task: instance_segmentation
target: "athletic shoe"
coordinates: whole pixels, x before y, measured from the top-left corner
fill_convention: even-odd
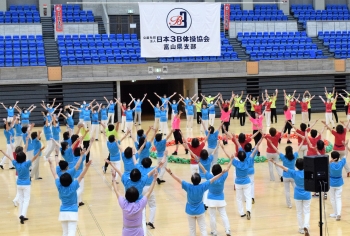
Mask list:
[[[246,216],[246,214],[240,216],[242,217],[242,218]]]
[[[161,181],[158,177],[157,180],[158,185],[162,184],[161,183]]]
[[[213,232],[210,232],[210,235],[213,236],[217,236],[217,234]]]
[[[154,223],[149,222],[146,224],[152,228],[150,229],[155,229],[155,228],[153,224]]]
[[[283,181],[283,177],[281,175],[280,180],[282,183]]]
[[[173,155],[177,155],[178,154],[177,151],[175,151],[171,154]]]
[[[316,197],[320,196],[319,195],[319,193],[315,193],[311,196]]]
[[[14,200],[13,199],[13,203],[16,208],[18,206],[18,202]]]
[[[290,209],[293,207],[290,205],[287,207]]]
[[[259,153],[258,151],[257,156],[260,157],[260,152]]]
[[[84,202],[79,202],[79,207],[85,205]]]
[[[337,216],[334,214],[333,214],[328,215],[332,218],[336,218]]]
[[[106,169],[105,166],[102,166],[102,170],[104,174],[106,173]]]
[[[300,228],[298,232],[301,234],[304,234],[305,233],[304,229],[301,228],[301,230]]]
[[[252,204],[256,203],[255,202],[255,199],[253,197],[252,199]]]
[[[341,216],[339,215],[336,216],[336,221],[340,221],[341,220]]]
[[[250,211],[247,211],[247,220],[250,220],[251,219],[251,215]]]
[[[293,143],[289,140],[288,139],[287,144],[291,144]]]
[[[0,168],[3,169],[4,169],[2,164],[1,166],[0,164]]]
[[[165,183],[167,181],[163,180],[160,180],[161,183]]]
[[[207,208],[209,207],[204,204],[205,210],[209,209]]]
[[[347,177],[350,177],[350,172],[348,172],[347,175]],[[1,166],[0,166],[1,168],[3,167]]]
[[[306,236],[310,236],[309,231],[309,229],[305,227],[304,228],[304,235]]]
[[[12,170],[10,169],[15,169],[15,167],[12,167],[8,169]]]
[[[126,131],[122,130],[123,133],[126,133],[124,132]]]
[[[324,193],[324,200],[327,200],[327,193]]]
[[[42,178],[43,177],[40,177],[36,178],[36,180],[41,180]]]
[[[185,149],[185,151],[186,153],[184,154],[188,154],[189,150],[187,149]],[[348,175],[350,173],[349,171]]]
[[[20,219],[20,223],[23,224],[25,223],[23,222],[29,219],[27,218],[26,218],[22,215],[18,218]]]
[[[231,236],[231,233],[229,229],[227,232],[226,230],[226,236]]]
[[[95,141],[98,141],[98,139],[95,139]]]

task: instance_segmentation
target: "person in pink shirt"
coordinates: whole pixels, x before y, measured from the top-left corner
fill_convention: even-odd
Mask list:
[[[227,143],[227,138],[225,134],[225,130],[228,131],[230,123],[230,113],[231,115],[233,105],[230,105],[232,106],[222,108],[221,104],[219,102],[218,104],[221,112],[221,116],[220,118],[223,123],[222,129],[223,139],[223,144],[226,145]]]
[[[322,101],[325,105],[326,110],[325,115],[326,121],[326,125],[329,125],[327,124],[332,123],[333,130],[335,127],[335,126],[332,116],[332,108],[333,104],[330,100],[329,98],[328,100],[328,97],[326,102],[322,97],[323,96],[319,96]]]
[[[183,112],[180,109],[177,115],[176,113],[173,117],[172,126],[173,134],[175,141],[176,148],[173,154],[171,155],[177,155],[177,154],[179,143],[185,148],[186,154],[188,154],[188,150],[183,143],[180,127],[180,117]]]
[[[258,134],[254,136],[255,146],[257,146],[257,144],[260,140],[262,137],[262,133],[259,131],[263,129],[263,125],[264,113],[260,115],[257,113],[255,113],[255,118],[254,118],[246,111],[247,116],[248,116],[250,121],[252,124],[253,136],[255,133],[259,133]],[[258,149],[257,156],[260,156],[260,152]]]
[[[288,130],[287,137],[287,144],[291,144],[292,142],[290,140],[290,134],[292,127],[291,123],[292,115],[290,110],[286,104],[283,108],[284,111],[285,121],[288,121],[285,124],[285,128],[283,133],[286,133]]]

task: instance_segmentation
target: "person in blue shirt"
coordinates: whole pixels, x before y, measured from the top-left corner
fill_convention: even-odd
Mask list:
[[[39,154],[35,155],[32,160],[26,160],[26,153],[22,152],[17,153],[16,157],[16,161],[12,156],[6,154],[3,150],[0,150],[13,164],[15,167],[18,175],[17,182],[17,190],[19,198],[18,197],[19,209],[19,215],[20,223],[24,225],[24,221],[28,220],[27,215],[28,205],[29,207],[30,195],[31,184],[30,175],[30,166],[32,165],[32,161],[34,161],[38,158]]]
[[[56,99],[55,97],[53,100],[53,103],[51,104],[47,104],[46,107],[44,102],[43,100],[41,105],[47,112],[48,113],[47,116],[49,116],[53,115],[56,110],[61,104],[60,102],[55,108],[54,106]]]
[[[50,161],[50,168],[55,181],[56,186],[58,191],[61,204],[60,208],[59,221],[61,221],[63,231],[63,235],[75,235],[77,226],[78,216],[78,208],[77,191],[80,186],[80,184],[88,170],[92,162],[91,159],[85,166],[85,168],[78,177],[74,181],[74,177],[67,173],[62,174],[60,177],[57,174],[53,163]]]
[[[113,102],[113,100],[108,101],[108,100],[105,96],[104,98],[108,104],[107,108],[108,110],[108,116],[107,123],[113,123],[115,122],[114,118],[115,114],[115,106],[118,102],[117,99],[113,98],[117,101],[115,102]]]
[[[33,129],[34,125],[35,124],[29,124],[31,125],[22,127],[22,140],[25,146],[27,146],[27,148],[26,155],[28,160],[32,160],[32,159],[34,156],[34,147],[32,141],[29,137],[30,137],[31,130]],[[34,165],[33,161],[32,164],[33,165]]]
[[[60,133],[61,131],[57,116],[58,117],[61,114],[62,108],[59,113],[58,116],[54,115],[53,114],[52,119],[53,123],[51,127],[52,134],[52,138],[51,140],[58,142],[60,141]],[[55,147],[53,148],[55,151],[55,158],[58,157],[59,151],[59,147],[54,144],[56,143],[52,143],[52,145]]]
[[[15,109],[19,112],[21,120],[21,125],[24,126],[29,126],[30,122],[29,119],[31,112],[37,107],[32,104],[28,109],[24,108],[20,109],[18,106],[15,106]]]
[[[299,146],[297,151],[293,153],[293,149],[290,145],[285,148],[285,153],[279,152],[278,150],[268,138],[266,142],[269,142],[271,146],[276,152],[277,153],[279,153],[279,156],[282,161],[282,165],[290,169],[294,170],[296,159],[297,161],[299,151],[303,145],[303,144],[305,137],[302,137],[301,143]],[[290,186],[294,187],[295,185],[294,179],[292,178],[290,173],[288,172],[283,172],[283,180],[285,189],[285,193],[287,206],[288,208],[292,208],[292,205],[290,197]]]
[[[16,116],[14,119],[14,124],[15,122],[14,126],[15,132],[14,142],[15,140],[14,144],[14,147],[21,146],[22,140],[22,126],[19,122],[19,116]]]
[[[178,106],[181,101],[182,101],[182,97],[177,103],[176,100],[173,100],[171,104],[170,105],[172,111],[171,114],[171,124],[174,118],[178,113]]]
[[[12,122],[14,116],[14,112],[15,108],[13,107],[16,107],[19,101],[16,101],[15,105],[12,107],[13,106],[9,106],[8,108],[4,105],[5,104],[1,102],[0,104],[2,105],[7,112],[7,122]]]
[[[283,169],[283,171],[288,172],[291,178],[293,178],[295,183],[294,192],[294,197],[296,206],[298,223],[299,227],[299,233],[303,233],[308,236],[309,236],[310,220],[310,214],[311,196],[311,192],[306,191],[304,187],[304,163],[302,158],[297,158],[295,166],[298,170],[290,169],[277,163],[273,160],[270,161],[277,166]]]
[[[76,162],[75,166],[69,167],[69,163],[68,162],[64,160],[59,160],[57,157],[55,161],[56,163],[56,172],[59,177],[65,173],[67,173],[71,175],[71,176],[75,176],[81,164],[83,157],[85,153],[86,152],[82,151],[79,160]],[[51,162],[51,160],[48,161]]]
[[[209,116],[209,124],[210,126],[214,126],[215,120],[215,107],[218,101],[217,100],[214,104],[214,101],[212,101],[208,104]]]
[[[147,99],[147,100],[153,108],[154,110],[154,119],[155,119],[153,127],[158,127],[160,126],[159,121],[160,123],[160,106],[158,101],[155,107],[149,99]]]
[[[182,189],[186,191],[187,195],[187,201],[185,211],[188,217],[189,229],[191,236],[196,235],[196,222],[198,222],[199,227],[201,236],[207,236],[206,226],[205,219],[205,208],[203,202],[203,196],[205,191],[209,189],[210,185],[217,180],[224,174],[226,170],[223,171],[219,174],[210,179],[203,183],[201,183],[201,177],[198,173],[194,173],[191,177],[192,184],[182,180],[177,176],[167,167],[166,170],[178,183],[182,185]]]
[[[108,122],[108,111],[107,107],[103,104],[101,102],[102,106],[100,109],[101,122],[101,126],[103,124],[105,126],[107,126]],[[103,131],[100,132],[103,133]]]
[[[138,164],[135,156],[136,150],[130,147],[126,147],[122,153],[121,152],[124,168],[124,174],[125,172],[129,172],[136,167],[134,166]]]
[[[208,127],[209,123],[209,110],[205,104],[202,105],[201,114],[201,118],[200,116],[201,123],[204,123],[205,127]],[[203,126],[201,126],[201,133],[204,133],[205,129],[204,130]]]
[[[166,143],[168,139],[169,139],[172,133],[171,131],[165,139],[163,139],[163,135],[160,133],[157,134],[157,130],[153,128],[154,132],[154,134],[153,138],[151,138],[156,149],[158,163],[160,163],[163,158],[166,157],[165,162],[161,169],[157,171],[159,172],[159,174],[157,179],[157,183],[160,184],[166,182],[163,178],[165,172],[165,168],[167,165],[168,158],[167,160]]]
[[[43,128],[43,132],[46,140],[46,144],[47,146],[43,156],[43,157],[46,162],[47,160],[50,156],[55,147],[51,139],[53,138],[52,130],[49,122],[48,119],[47,119]],[[52,118],[51,119],[52,121]]]
[[[138,163],[141,164],[142,160],[150,156],[150,149],[152,145],[151,142],[147,141],[147,137],[149,133],[153,128],[151,125],[145,134],[142,133],[144,132],[142,129],[137,131],[137,141],[131,132],[131,136],[134,142],[136,149],[138,153]]]
[[[41,131],[37,131],[39,132],[31,132],[30,135],[31,138],[27,137],[28,141],[28,145],[30,142],[33,148],[33,154],[34,156],[38,154],[39,152],[39,154],[38,158],[34,161],[32,163],[32,170],[30,174],[31,176],[31,178],[35,178],[36,180],[40,180],[43,178],[39,177],[39,167],[41,151],[44,147],[42,149],[42,143],[41,145],[40,139]]]
[[[74,122],[73,115],[74,111],[77,111],[73,108],[70,107],[72,106],[67,106],[65,107],[66,111],[66,115],[62,114],[64,113],[60,114],[66,119],[66,125],[68,129],[68,131],[71,137],[72,133],[73,135],[74,129]]]
[[[225,206],[226,206],[226,203],[224,195],[224,188],[225,182],[228,176],[228,172],[231,166],[232,165],[228,165],[224,171],[226,172],[222,176],[211,184],[210,184],[206,199],[206,204],[209,209],[210,221],[211,231],[211,235],[217,235],[216,220],[216,210],[218,211],[222,219],[225,229],[227,235],[231,235],[230,229],[230,225]],[[204,175],[204,177],[208,180],[212,179],[215,176],[219,175],[223,170],[219,164],[214,164],[212,167],[211,172],[206,169],[200,161],[199,164],[200,169]],[[230,158],[230,163],[232,160]]]
[[[91,137],[96,139],[94,140],[97,141],[98,141],[99,133],[100,129],[99,131],[100,124],[99,117],[99,113],[101,109],[102,103],[98,104],[98,103],[93,107],[92,108],[92,121],[91,132]],[[97,110],[96,108],[97,106]]]
[[[331,216],[329,217],[336,218],[336,221],[340,221],[341,219],[342,201],[341,196],[342,198],[342,187],[344,183],[342,175],[342,170],[346,164],[346,154],[343,158],[340,158],[340,156],[339,152],[335,151],[331,152],[331,157],[329,165],[330,179],[330,187],[329,191],[330,199],[332,205],[333,213],[329,215]],[[347,155],[348,149],[349,151],[348,143],[347,141],[345,144],[346,148],[347,147],[346,153]]]
[[[185,98],[180,94],[179,93],[180,99],[181,97],[183,101],[181,102],[183,102],[185,106],[186,117],[187,119],[187,112],[188,114],[187,107],[188,106],[191,104],[193,104],[193,100],[196,96],[198,94],[194,94],[194,96],[190,98],[191,97],[187,97]]]
[[[109,153],[109,157],[107,158],[113,166],[119,170],[121,169],[121,154],[123,151],[120,145],[121,141],[126,137],[128,133],[126,133],[124,137],[119,141],[118,141],[114,135],[111,135],[108,137],[107,146]],[[117,175],[115,180],[117,181],[118,176]]]
[[[187,122],[186,123],[186,127],[188,131],[188,129],[192,130],[193,125],[194,111],[193,101],[190,101],[187,103],[183,101],[181,101],[185,104],[186,118]]]
[[[165,110],[164,106],[161,106],[160,113],[160,114],[159,131],[165,135],[169,132],[168,127],[168,123],[167,125],[168,120],[167,113],[168,113],[166,109]]]
[[[219,134],[219,130],[222,128],[223,124],[222,122],[221,124],[215,132],[215,128],[213,126],[209,126],[208,129],[202,122],[203,129],[205,130],[205,134],[208,138],[207,139],[207,150],[209,154],[209,155],[213,155],[214,158],[213,159],[212,166],[217,163],[218,159],[218,143],[219,139],[218,138]]]
[[[166,112],[166,118],[168,121],[168,105],[171,98],[175,95],[176,95],[176,92],[175,92],[170,96],[168,98],[166,94],[163,95],[163,97],[161,97],[155,92],[153,93],[161,100],[161,104],[163,104],[162,107],[163,105]]]
[[[135,99],[135,97],[134,99],[131,93],[129,93],[129,94],[131,98],[134,103],[135,107],[135,110],[134,123],[137,124],[137,118],[138,120],[138,124],[140,127],[141,123],[141,115],[142,111],[141,106],[142,105],[144,100],[147,95],[147,92],[146,95],[145,93],[143,98],[141,101],[140,98]]]
[[[116,100],[120,107],[123,112],[125,112],[126,118],[126,126],[125,124],[126,130],[132,130],[133,126],[133,114],[136,108],[135,106],[132,110],[129,105],[128,107],[127,105],[126,111],[119,100],[118,99]]]
[[[14,142],[14,134],[12,134],[13,132],[13,127],[15,123],[16,122],[12,122],[10,125],[6,118],[3,119],[4,123],[4,135],[6,139],[6,154],[11,157],[13,157],[13,149],[12,145]],[[0,164],[0,168],[3,169],[3,165],[4,165],[7,159],[6,156],[4,156]],[[15,169],[15,168],[12,163],[13,162],[9,162],[9,169]]]

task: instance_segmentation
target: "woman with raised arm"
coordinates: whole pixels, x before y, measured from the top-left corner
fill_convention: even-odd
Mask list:
[[[219,102],[219,107],[221,112],[221,116],[220,118],[223,123],[222,128],[223,139],[223,144],[226,145],[227,143],[227,138],[224,134],[229,131],[230,121],[230,117],[232,110],[232,106],[228,105],[229,106],[222,107],[220,103]],[[234,94],[232,94],[231,101],[229,104],[231,104],[234,97]]]
[[[273,120],[275,120],[275,123],[277,123],[277,119],[276,104],[278,93],[278,89],[276,89],[274,94],[273,92],[270,97],[271,105],[270,107],[271,111],[271,124],[273,124]],[[265,89],[266,99],[268,96],[267,89],[266,91]]]
[[[117,104],[117,100],[116,102],[113,102],[113,100],[108,101],[108,100],[105,96],[104,98],[108,104],[107,109],[108,107],[108,118],[107,123],[114,123],[115,109],[115,105]]]
[[[338,123],[338,117],[337,112],[336,108],[337,110],[336,104],[338,96],[338,93],[336,93],[336,95],[333,99],[333,97],[330,99],[332,103],[332,114],[334,115],[336,123]]]
[[[294,197],[296,206],[298,223],[299,227],[299,233],[303,233],[307,236],[310,236],[309,232],[310,224],[310,213],[311,197],[311,193],[305,190],[304,185],[304,159],[298,158],[296,161],[295,167],[298,169],[294,171],[294,167],[291,169],[279,164],[272,160],[270,160],[272,163],[281,168],[286,172],[288,172],[295,183],[294,192]]]
[[[291,121],[292,123],[292,114],[288,106],[286,104],[283,108],[284,111],[285,123],[283,134],[287,132],[287,144],[292,144],[291,140],[290,139],[290,135],[292,128]]]
[[[305,137],[307,142],[308,142],[308,147],[307,156],[320,155],[325,155],[325,148],[324,143],[322,139],[322,134],[324,130],[324,129],[320,132],[318,134],[318,131],[313,129],[310,131],[310,135],[309,137],[308,132],[305,133]]]
[[[201,102],[198,97],[196,100],[196,103],[194,103],[195,108],[196,108],[197,124],[201,124],[202,113],[201,112],[202,107],[203,103],[203,99]]]
[[[215,130],[213,126],[205,127],[204,124],[202,124],[205,131],[205,135],[208,136],[207,143],[207,150],[209,154],[209,155],[213,155],[213,161],[211,166],[212,166],[217,163],[218,159],[218,150],[217,148],[219,139],[218,138],[219,134],[219,130],[222,128],[223,124],[222,122],[216,131]]]
[[[254,104],[255,106],[258,101],[259,103],[259,96],[255,97],[252,97],[250,94],[249,97],[247,97],[251,107],[250,109],[250,113],[251,117],[255,118],[255,111]]]
[[[175,117],[178,113],[178,109],[179,111],[178,106],[181,101],[182,101],[182,97],[177,103],[176,100],[173,100],[171,104],[170,103],[171,109],[171,123],[173,123],[174,116]]]
[[[193,105],[195,102],[191,100],[192,101],[187,102],[185,101],[181,101],[185,104],[186,118],[187,120],[186,125],[187,131],[188,129],[192,130],[193,125],[194,111],[194,107]]]
[[[311,101],[315,96],[315,95],[310,98],[311,99],[307,99],[304,97],[303,96],[302,101],[299,101],[297,98],[296,101],[300,104],[301,108],[302,112],[301,111],[302,117],[302,123],[307,124],[309,128],[310,126],[310,121],[308,117],[309,117],[308,107]]]
[[[305,101],[308,102],[309,102],[308,105],[308,119],[310,123],[311,121],[311,112],[312,114],[311,105],[311,97],[312,97],[309,91],[307,90],[306,90],[303,95],[303,98],[305,98]]]
[[[75,178],[68,173],[64,173],[59,178],[52,162],[50,162],[50,168],[55,181],[56,186],[58,190],[60,200],[61,200],[59,219],[62,225],[63,235],[72,236],[76,235],[76,231],[78,219],[78,203],[77,190],[79,189],[80,185],[79,185],[83,179],[89,168],[91,164],[91,159],[85,166],[86,168],[79,175],[75,180],[72,178]]]
[[[66,106],[66,115],[62,114],[61,114],[66,120],[66,122],[68,130],[70,136],[73,135],[74,131],[74,122],[73,115],[74,111],[77,111],[73,108],[72,110],[71,106],[67,105],[69,106]]]
[[[199,227],[201,236],[207,236],[206,226],[205,219],[205,210],[203,202],[203,196],[205,191],[209,189],[210,185],[215,181],[219,179],[227,171],[224,170],[219,174],[210,179],[203,183],[201,183],[201,176],[197,173],[192,174],[191,179],[192,184],[182,180],[177,176],[167,167],[166,170],[174,179],[174,180],[182,185],[182,189],[184,189],[187,193],[186,213],[188,217],[189,229],[191,236],[196,236],[196,222],[198,222]]]
[[[165,157],[166,145],[167,140],[169,139],[172,133],[173,132],[169,132],[169,134],[163,140],[163,136],[162,133],[158,133],[157,135],[157,131],[158,130],[154,129],[154,134],[151,140],[153,140],[153,143],[156,149],[158,163],[160,163],[163,159]],[[162,183],[166,182],[163,178],[165,172],[165,168],[167,165],[167,157],[166,160],[163,166],[162,167],[159,171],[159,176],[157,179],[157,183],[160,185]]]
[[[294,126],[295,125],[296,111],[296,100],[298,100],[300,96],[299,94],[298,98],[292,97],[291,98],[289,102],[289,108],[292,115],[291,122]]]
[[[148,134],[153,128],[154,127],[150,126],[145,136],[141,136],[138,140],[139,141],[135,140],[134,136],[132,134],[131,137],[132,137],[136,147],[138,154],[138,163],[141,164],[143,159],[149,157],[150,155],[150,149],[152,145],[153,144],[149,141],[147,141],[147,138]]]
[[[31,186],[30,173],[30,169],[32,162],[36,160],[38,157],[40,153],[38,153],[34,156],[32,160],[26,160],[26,154],[23,152],[17,153],[15,161],[12,156],[9,155],[2,150],[0,150],[0,152],[12,162],[15,167],[18,174],[17,183],[17,193],[19,197],[18,201],[19,205],[19,215],[20,223],[24,225],[24,221],[28,220],[27,215],[28,206],[29,206]]]
[[[248,116],[251,123],[252,123],[253,135],[257,133],[259,133],[258,134],[254,136],[255,146],[256,146],[258,142],[262,139],[262,133],[259,131],[263,129],[263,124],[264,114],[260,115],[256,113],[255,112],[254,118],[246,111],[247,116]],[[260,153],[258,149],[257,157],[258,156],[260,156]]]
[[[12,108],[11,104],[8,108],[4,105],[5,104],[1,102],[0,104],[2,105],[7,112],[7,122],[12,122],[14,116],[14,112],[15,108],[17,105],[19,101],[16,101],[16,102]]]
[[[323,96],[319,96],[322,101],[325,105],[326,110],[325,113],[326,124],[329,125],[327,124],[331,123],[333,128],[335,128],[335,126],[332,116],[332,108],[333,104],[329,98],[328,100],[328,97],[326,102],[322,97]]]
[[[117,98],[116,103],[118,103],[123,112],[125,112],[126,118],[126,126],[125,124],[126,129],[132,131],[133,125],[133,114],[136,108],[135,106],[132,110],[129,105],[128,107],[127,105],[126,111],[119,100]]]
[[[163,95],[163,97],[161,97],[155,92],[153,93],[160,99],[162,104],[165,104],[163,105],[166,112],[166,118],[168,121],[168,104],[170,103],[170,99],[175,95],[176,95],[176,92],[175,92],[170,96],[168,98],[166,94]]]
[[[143,103],[143,102],[147,95],[147,93],[143,95],[145,96],[143,98],[141,101],[140,98],[135,99],[135,97],[134,99],[131,93],[129,93],[130,97],[131,97],[133,102],[134,102],[135,108],[135,110],[134,123],[137,124],[137,118],[138,120],[138,125],[141,126],[141,115],[142,111],[141,106]]]
[[[147,99],[147,100],[151,106],[152,106],[154,110],[154,115],[155,113],[154,117],[155,121],[154,122],[153,127],[157,128],[161,125],[159,123],[160,121],[160,108],[159,103],[158,101],[155,107],[149,99]]]
[[[246,109],[245,104],[246,106],[246,102],[248,99],[248,94],[246,98],[244,101],[241,99],[238,104],[238,116],[240,121],[240,125],[243,126],[245,125],[245,121]]]
[[[91,137],[95,139],[95,141],[98,141],[99,133],[99,128],[100,124],[99,117],[99,111],[100,113],[102,103],[100,104],[96,103],[92,110],[92,115],[91,119],[92,119],[91,133]],[[96,106],[97,108],[97,109],[95,108]]]
[[[232,115],[232,119],[234,119],[236,115],[236,111],[237,113],[237,119],[239,119],[239,104],[240,102],[243,97],[243,91],[241,91],[241,95],[235,94],[234,97],[234,110]]]
[[[21,123],[22,127],[25,126],[29,126],[30,122],[29,119],[31,112],[37,107],[33,105],[30,106],[30,107],[26,109],[24,108],[21,109],[17,106],[15,106],[15,108],[20,114],[21,119]]]
[[[350,111],[349,113],[350,107],[349,105],[350,101],[350,94],[347,94],[347,97],[345,97],[341,94],[338,95],[341,96],[345,103],[345,111],[348,122],[350,119]],[[347,93],[345,90],[344,91]]]
[[[174,153],[172,153],[172,155],[176,155],[179,153],[177,153],[179,145],[180,144],[184,147],[186,154],[188,154],[188,150],[185,146],[183,142],[183,140],[180,128],[180,124],[181,120],[180,119],[182,112],[180,109],[179,113],[174,116],[172,123],[172,129],[176,147]]]

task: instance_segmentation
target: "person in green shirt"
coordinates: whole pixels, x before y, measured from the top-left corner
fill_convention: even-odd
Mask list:
[[[336,109],[336,104],[338,96],[338,94],[337,92],[335,98],[332,98],[330,99],[333,104],[332,105],[332,112],[335,118],[337,124],[338,122],[338,117]]]
[[[285,106],[286,104],[288,108],[290,104],[289,103],[292,98],[294,98],[296,91],[295,89],[292,95],[289,94],[287,95],[285,90],[282,91],[284,92]]]
[[[246,101],[248,100],[248,94],[246,98],[244,101],[242,100],[239,101],[238,106],[239,111],[238,114],[240,122],[240,125],[243,126],[245,125],[245,116],[246,116],[245,112],[246,108],[245,110]]]
[[[345,103],[345,114],[348,115],[348,108],[350,101],[350,93],[349,93],[345,90],[343,88],[343,90],[347,95],[347,97],[345,97],[340,94],[340,95],[343,99]]]
[[[214,97],[212,97],[210,93],[208,96],[209,97],[207,97],[201,93],[201,97],[202,95],[204,102],[205,100],[207,105],[208,105],[212,102],[210,101],[214,101],[220,94],[220,93]]]
[[[84,123],[80,122],[79,121],[78,128],[78,132],[80,132],[80,133],[83,137],[83,147],[87,150],[89,148],[90,144],[90,132],[86,127],[85,129]],[[86,155],[86,163],[88,163],[89,162],[90,152]]]
[[[256,105],[256,104],[259,100],[259,96],[255,97],[253,97],[250,95],[248,100],[251,106],[250,112],[250,116],[255,119],[255,112],[254,105]]]
[[[199,101],[199,98],[197,98],[194,104],[196,109],[197,117],[197,124],[201,124],[201,119],[202,115],[201,112],[203,100],[201,101]]]
[[[335,92],[335,87],[333,87],[333,89],[332,93],[328,93],[327,90],[326,86],[325,88],[325,95],[327,99],[331,100],[332,97],[333,99]]]
[[[278,93],[278,89],[276,89],[274,94],[273,92],[270,97],[271,104],[270,108],[271,110],[271,124],[273,124],[273,119],[275,119],[275,123],[277,123],[277,117],[276,104]],[[268,98],[269,97],[268,94],[267,90],[265,90],[266,98]]]
[[[236,115],[236,111],[237,113],[237,119],[239,119],[239,104],[243,96],[243,91],[241,91],[241,95],[240,96],[237,94],[234,95],[234,109],[232,117],[234,119]]]
[[[312,97],[309,91],[307,90],[306,90],[303,95],[303,98],[305,98],[305,102],[308,102],[308,117],[310,123],[311,120],[311,99]]]

